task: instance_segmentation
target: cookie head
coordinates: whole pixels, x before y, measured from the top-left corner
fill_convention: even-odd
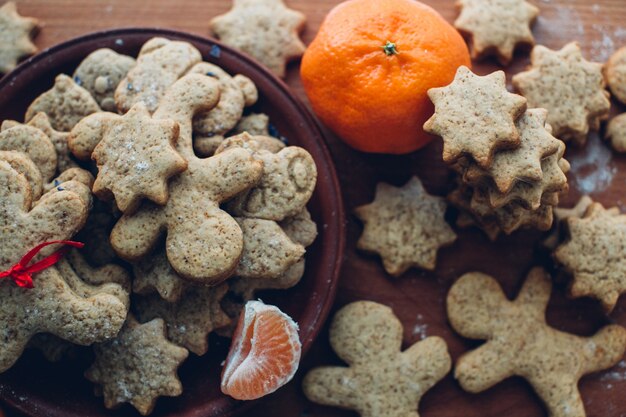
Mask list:
[[[509,302],[498,283],[488,275],[480,273],[469,273],[462,276],[451,289],[447,298],[448,318],[455,329],[463,329],[462,334],[469,338],[476,339],[485,339],[491,336],[495,324],[493,312],[507,306]]]
[[[379,356],[383,357],[396,353],[400,350],[403,330],[400,322],[395,316],[390,308],[373,302],[361,302],[350,304],[339,311],[336,315],[330,329],[331,336],[330,343],[334,350],[341,359],[350,364],[357,364],[372,361]]]

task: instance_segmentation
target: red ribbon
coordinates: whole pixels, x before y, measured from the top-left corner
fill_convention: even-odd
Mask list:
[[[19,287],[28,288],[33,288],[32,274],[39,272],[57,263],[69,249],[69,246],[81,248],[85,245],[80,242],[60,240],[62,241],[51,241],[40,244],[31,250],[16,264],[8,270],[0,272],[0,279],[8,277],[12,278]],[[49,256],[29,266],[28,264],[43,248],[53,244],[60,244],[69,245],[60,249]]]

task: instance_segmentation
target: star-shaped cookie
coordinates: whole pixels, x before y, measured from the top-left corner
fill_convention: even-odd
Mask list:
[[[177,368],[188,358],[188,351],[168,341],[166,337],[165,325],[162,319],[156,319],[144,324],[139,324],[133,316],[129,314],[127,321],[117,337],[110,341],[94,346],[95,361],[85,374],[86,378],[99,385],[95,390],[103,394],[106,408],[114,408],[126,402],[131,403],[143,416],[151,413],[159,396],[179,396],[182,392],[182,385],[177,376]]]
[[[188,162],[174,149],[178,138],[179,126],[175,121],[167,119],[153,119],[145,105],[141,102],[132,107],[124,116],[114,119],[107,125],[102,139],[94,149],[92,157],[96,162],[99,170],[93,188],[94,193],[104,199],[114,198],[119,209],[123,212],[134,211],[144,197],[162,206],[168,199],[168,179],[186,169]]]
[[[566,141],[571,140],[578,144],[585,144],[589,129],[598,129],[600,120],[607,118],[610,107],[609,95],[605,88],[605,83],[602,72],[602,65],[585,60],[577,43],[571,42],[557,52],[542,46],[536,46],[531,53],[531,69],[514,76],[512,80],[514,86],[528,101],[528,106],[548,109],[548,122],[552,127],[554,136]]]
[[[480,167],[487,168],[491,165],[493,154],[497,150],[517,147],[520,143],[520,135],[514,123],[526,110],[526,99],[518,95],[509,93],[506,89],[504,72],[498,71],[486,76],[478,76],[465,66],[460,66],[453,81],[449,86],[429,89],[428,94],[435,107],[435,113],[424,125],[424,131],[443,137],[443,158],[445,162],[453,162],[466,155],[471,156]]]
[[[273,72],[282,78],[285,74],[286,64],[290,61],[301,56],[306,48],[299,38],[298,34],[304,27],[306,19],[303,14],[286,7],[282,0],[233,0],[233,7],[228,13],[214,18],[210,23],[210,28],[219,38],[225,44],[240,50],[252,56],[267,66]]]
[[[208,349],[208,335],[215,329],[226,326],[230,323],[230,319],[222,309],[220,303],[228,290],[228,284],[222,284],[216,287],[197,286],[190,288],[183,294],[178,302],[172,303],[163,299],[157,294],[153,294],[137,299],[134,306],[139,320],[145,322],[157,318],[161,318],[166,322],[168,339],[175,343],[188,349],[197,355],[204,355]]]
[[[588,208],[583,218],[569,217],[567,221],[567,227],[569,231],[569,239],[555,250],[554,257],[574,276],[570,291],[573,297],[589,296],[599,299],[607,313],[612,311],[621,293],[626,292],[626,215],[618,215],[614,209],[607,210],[600,203],[592,203]]]
[[[517,181],[539,181],[543,178],[542,165],[542,160],[547,157],[556,153],[559,149],[559,140],[552,136],[546,127],[547,111],[543,109],[528,109],[515,123],[521,138],[520,146],[515,149],[499,151],[494,155],[492,165],[487,169],[482,169],[477,165],[470,162],[468,167],[464,169],[463,179],[468,183],[474,185],[484,181],[486,177],[492,178],[499,192],[508,193]]]
[[[526,208],[532,210],[537,210],[544,200],[545,194],[561,193],[567,191],[568,187],[566,173],[569,169],[569,164],[566,160],[562,158],[565,150],[565,144],[558,140],[556,145],[560,145],[557,152],[541,160],[542,177],[537,181],[518,181],[508,193],[502,193],[494,187],[488,186],[486,189],[490,205],[495,208],[500,208],[511,202],[516,201]]]
[[[37,50],[31,39],[38,27],[38,20],[33,18],[23,17],[18,14],[15,3],[11,1],[4,4],[0,9],[0,73],[6,73],[12,70],[16,66],[19,59],[25,56],[34,54]]]
[[[453,25],[458,29],[471,37],[471,46],[472,58],[478,58],[488,55],[495,54],[503,65],[509,64],[512,59],[515,47],[520,44],[534,45],[534,39],[530,27],[539,14],[539,9],[525,0],[460,0],[456,3],[461,7],[461,13]]]
[[[413,177],[403,186],[398,188],[385,183],[378,183],[374,202],[355,208],[355,214],[364,222],[364,231],[356,245],[359,249],[380,254],[385,269],[390,275],[399,276],[412,266],[431,270],[435,268],[437,251],[440,247],[448,245],[455,241],[456,235],[444,219],[446,204],[443,198],[431,196],[425,190],[417,177]]]

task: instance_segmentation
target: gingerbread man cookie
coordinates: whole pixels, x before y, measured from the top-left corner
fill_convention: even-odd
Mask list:
[[[219,81],[220,85],[220,100],[217,106],[207,112],[197,115],[194,119],[193,127],[195,136],[194,141],[194,149],[199,156],[204,157],[212,155],[223,140],[226,133],[235,127],[242,116],[244,108],[255,104],[258,98],[258,92],[255,85],[249,78],[239,74],[231,76],[219,67],[209,63],[203,62],[196,65],[189,70],[188,74],[197,73],[209,76]]]
[[[279,221],[299,213],[310,199],[315,188],[317,177],[317,169],[313,158],[305,149],[294,146],[285,147],[276,153],[263,149],[261,145],[247,144],[249,150],[259,145],[259,150],[253,152],[254,159],[263,164],[263,175],[256,186],[239,194],[226,205],[229,212],[237,216]],[[254,138],[245,133],[240,136],[244,143],[254,142]],[[233,137],[228,139],[233,146],[237,137]],[[219,155],[222,149],[232,149],[238,146],[221,147]]]
[[[118,84],[114,94],[115,101],[119,111],[125,113],[138,102],[142,101],[150,112],[154,112],[158,106],[161,99],[172,84],[182,76],[195,64],[201,61],[202,57],[199,51],[188,42],[174,41],[159,37],[148,40],[142,47],[135,65]]]
[[[0,320],[3,324],[0,335],[3,341],[3,348],[0,354],[0,372],[8,370],[19,357],[29,339],[35,334],[41,332],[51,333],[76,344],[86,345],[114,337],[122,326],[127,312],[127,303],[110,293],[99,293],[90,298],[81,297],[72,290],[55,267],[50,267],[34,276],[34,289],[23,288],[6,279],[0,282]],[[17,263],[29,250],[46,241],[69,239],[80,229],[86,220],[88,207],[80,195],[68,190],[58,191],[40,200],[39,204],[32,208],[32,197],[28,183],[24,177],[13,169],[6,162],[0,161],[0,225],[0,270],[7,270]],[[46,249],[41,254],[51,254],[50,250]]]
[[[333,349],[342,360],[348,363],[349,367],[325,367],[315,368],[306,375],[303,382],[303,390],[308,399],[318,403],[356,410],[362,417],[419,417],[417,410],[419,402],[424,394],[450,371],[451,361],[445,341],[438,337],[429,337],[414,344],[405,351],[401,351],[403,329],[399,320],[388,307],[373,302],[359,301],[342,308],[333,319],[330,329],[330,342]]]
[[[64,74],[60,74],[55,79],[55,83],[53,88],[43,93],[32,102],[28,108],[24,117],[26,122],[30,121],[37,113],[42,112],[48,115],[51,126],[56,130],[66,132],[70,131],[74,125],[87,115],[100,111],[100,108],[88,91],[78,85],[68,76]]]
[[[79,65],[74,72],[73,77],[76,83],[89,91],[101,108],[106,111],[114,112],[117,110],[114,98],[114,94],[115,90],[122,80],[127,74],[129,70],[135,66],[136,60],[129,56],[118,53],[108,48],[103,48],[95,51],[88,55]]]
[[[626,329],[616,325],[605,326],[592,337],[582,337],[556,330],[546,324],[545,311],[550,297],[551,279],[542,268],[534,268],[529,274],[516,299],[509,301],[496,280],[488,275],[476,272],[463,275],[451,288],[447,297],[447,313],[452,327],[463,336],[473,339],[488,340],[485,344],[465,354],[458,359],[455,369],[455,377],[466,391],[477,393],[486,390],[505,379],[515,375],[525,378],[544,402],[551,417],[585,417],[585,412],[577,385],[583,375],[609,368],[619,362],[626,349]]]
[[[146,202],[133,214],[125,214],[116,225],[111,234],[111,244],[120,256],[130,261],[135,261],[150,253],[162,234],[167,230],[166,251],[169,262],[177,273],[187,279],[206,284],[216,284],[227,278],[236,268],[243,250],[243,237],[241,229],[232,217],[220,209],[219,204],[252,187],[260,178],[263,172],[263,163],[253,158],[250,152],[244,149],[232,149],[206,159],[200,159],[195,156],[192,146],[192,118],[198,112],[209,109],[217,104],[219,96],[219,84],[209,76],[190,74],[177,81],[167,92],[153,117],[157,119],[174,119],[181,128],[176,150],[188,161],[188,169],[169,182],[170,198],[163,207]]]

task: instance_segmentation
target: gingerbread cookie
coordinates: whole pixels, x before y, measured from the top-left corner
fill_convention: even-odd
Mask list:
[[[220,302],[228,290],[228,284],[222,284],[216,287],[207,287],[201,286],[189,288],[176,303],[170,303],[156,294],[138,298],[134,306],[138,318],[142,323],[157,318],[161,318],[166,322],[168,339],[174,343],[185,348],[199,356],[205,355],[208,350],[208,335],[216,329],[228,325],[231,320],[221,308]]]
[[[87,115],[100,111],[100,108],[88,91],[78,85],[68,76],[64,74],[60,74],[55,79],[55,83],[52,89],[45,92],[38,97],[31,103],[26,112],[25,117],[26,122],[30,121],[37,113],[42,112],[48,115],[51,126],[56,130],[66,132],[70,131],[74,125]]]
[[[567,178],[565,174],[569,169],[569,163],[563,157],[566,148],[563,142],[556,140],[558,151],[540,161],[541,178],[533,182],[528,182],[520,178],[508,192],[501,192],[497,188],[489,186],[485,188],[489,204],[494,208],[500,208],[512,202],[517,202],[521,205],[530,210],[537,210],[541,204],[546,203],[546,193],[551,197],[558,193],[565,193],[568,189]],[[482,187],[475,187],[476,191],[480,190]],[[476,192],[473,194],[476,196],[480,193]]]
[[[133,270],[135,278],[133,282],[133,292],[138,294],[147,295],[156,291],[161,298],[171,303],[178,302],[183,293],[190,284],[185,280],[179,276],[171,266],[167,258],[164,248],[156,251],[133,264]]]
[[[27,124],[40,130],[48,137],[55,147],[57,155],[57,171],[60,173],[68,169],[78,167],[76,163],[72,158],[68,146],[68,132],[61,132],[53,129],[47,114],[39,111]],[[6,120],[2,122],[1,129],[4,130],[20,125],[20,123],[12,120]]]
[[[492,178],[497,188],[500,193],[509,193],[515,184],[519,182],[530,182],[541,181],[544,176],[542,169],[542,161],[547,157],[556,153],[560,147],[558,139],[551,135],[546,126],[547,113],[546,109],[529,109],[514,123],[520,135],[520,145],[517,149],[503,150],[495,154],[491,166],[484,170],[474,163],[468,162],[466,167],[461,169],[465,181],[470,184],[476,184],[488,178]]]
[[[453,81],[449,86],[429,89],[428,94],[435,107],[435,113],[424,125],[425,131],[442,137],[444,145],[443,158],[445,162],[453,162],[466,155],[470,156],[482,168],[487,168],[491,165],[493,154],[497,150],[517,147],[520,143],[520,135],[514,123],[526,110],[526,101],[523,97],[509,93],[506,89],[504,72],[498,71],[486,76],[478,76],[465,66],[460,66]]]
[[[573,416],[584,417],[585,411],[577,385],[583,375],[609,368],[619,362],[626,348],[626,330],[620,326],[614,325],[605,326],[592,337],[582,337],[559,331],[547,325],[545,318],[545,311],[550,297],[551,279],[541,268],[534,268],[529,274],[515,301],[509,301],[494,278],[478,272],[465,274],[451,288],[447,298],[447,313],[452,327],[463,336],[473,339],[488,340],[484,345],[461,356],[456,362],[455,377],[466,391],[477,393],[488,389],[503,380],[515,375],[525,378],[544,402],[550,416],[559,417]]]
[[[286,218],[279,223],[280,226],[291,240],[296,243],[298,243],[305,247],[307,247],[311,245],[317,236],[317,225],[311,218],[311,214],[305,207],[302,211],[291,217]]]
[[[210,77],[191,73],[173,84],[163,98],[153,117],[157,119],[172,119],[179,123],[180,131],[177,150],[188,162],[188,169],[169,182],[170,198],[163,207],[145,202],[134,214],[126,214],[118,221],[111,234],[111,245],[120,256],[130,261],[137,261],[150,252],[163,233],[167,231],[166,248],[168,260],[176,272],[184,278],[201,283],[214,285],[226,279],[236,268],[243,250],[243,235],[236,221],[229,215],[220,209],[219,204],[252,187],[260,178],[263,172],[263,163],[257,160],[245,149],[232,149],[206,159],[200,159],[195,156],[192,146],[192,119],[194,114],[211,108],[216,105],[219,97],[219,84]]]
[[[39,169],[25,153],[14,151],[8,151],[0,150],[0,160],[7,162],[15,171],[24,176],[30,187],[32,200],[37,202],[43,193],[43,180]]]
[[[589,206],[582,218],[571,217],[567,219],[567,228],[569,232],[569,239],[555,250],[554,256],[574,277],[570,292],[573,297],[591,296],[600,299],[606,312],[611,312],[614,308],[620,294],[626,291],[626,246],[626,215],[617,215],[614,210],[607,210],[598,203],[594,203]]]
[[[414,344],[405,351],[401,351],[403,329],[401,323],[389,307],[369,301],[358,301],[343,307],[333,318],[330,328],[330,342],[333,349],[341,359],[347,363],[349,367],[322,367],[311,370],[305,377],[303,383],[303,390],[308,399],[317,403],[355,410],[363,417],[381,417],[418,416],[417,409],[422,396],[448,373],[451,367],[451,360],[445,341],[438,337],[429,337]]]
[[[570,208],[558,207],[554,207],[554,219],[555,226],[549,235],[543,240],[542,245],[546,248],[552,251],[561,243],[563,236],[562,229],[563,229],[568,218],[572,217],[577,218],[582,218],[589,207],[594,202],[589,196],[585,195],[578,200],[575,206]],[[619,215],[619,209],[617,213]]]
[[[297,35],[303,30],[306,20],[303,14],[286,7],[283,0],[233,0],[233,8],[227,13],[216,17],[210,21],[210,28],[223,43],[248,54],[261,62],[279,77],[284,77],[287,63],[303,55],[306,48]]]
[[[602,65],[584,60],[578,43],[572,42],[558,51],[553,51],[543,46],[534,47],[531,56],[531,69],[514,76],[512,80],[514,86],[528,101],[528,106],[548,109],[548,122],[554,130],[553,135],[565,141],[570,140],[577,144],[584,144],[590,129],[598,130],[600,120],[607,119],[610,107],[609,95],[605,88],[605,84],[602,72]]]
[[[117,85],[114,96],[118,110],[124,113],[139,102],[143,101],[149,111],[154,112],[158,106],[161,99],[172,84],[183,75],[195,64],[201,61],[202,57],[199,51],[188,42],[173,41],[163,38],[157,37],[149,40],[142,47],[137,58],[136,65],[128,71],[125,78]]]
[[[294,146],[289,146],[275,153],[262,149],[253,153],[254,159],[263,164],[263,175],[256,186],[239,194],[227,204],[228,211],[237,216],[279,221],[299,213],[310,199],[315,188],[317,173],[316,165],[312,157],[305,149]]]
[[[118,53],[108,48],[103,48],[95,51],[88,55],[79,65],[74,72],[73,77],[76,83],[86,89],[93,97],[101,108],[106,111],[114,112],[117,110],[114,98],[114,93],[117,87],[127,74],[136,64],[136,60],[129,56]]]
[[[86,345],[116,336],[125,319],[128,308],[124,302],[112,294],[100,293],[88,298],[79,296],[67,285],[59,271],[53,265],[34,276],[34,288],[21,288],[7,278],[0,283],[0,295],[1,303],[0,318],[5,327],[0,332],[4,347],[0,355],[0,372],[7,370],[19,357],[29,339],[35,334],[41,332],[51,333],[76,344]],[[7,163],[0,160],[0,202],[0,217],[2,226],[0,232],[0,270],[7,270],[17,263],[28,251],[45,241],[70,239],[83,225],[87,217],[87,207],[80,195],[68,190],[58,191],[40,200],[39,204],[31,209],[32,195],[27,180]],[[47,248],[42,251],[42,255],[49,255],[53,249]]]
[[[609,140],[612,147],[615,151],[622,153],[626,152],[626,112],[611,119],[606,129],[605,136],[606,139]]]
[[[152,118],[145,105],[141,102],[132,107],[125,115],[114,118],[107,123],[102,123],[101,137],[91,156],[96,162],[99,171],[94,184],[93,192],[102,199],[107,200],[114,198],[117,206],[123,212],[134,211],[142,199],[146,198],[162,206],[168,199],[168,179],[187,169],[187,163],[175,149],[179,130],[178,125],[174,120]]]
[[[495,55],[502,65],[507,65],[511,62],[515,48],[519,45],[534,45],[534,39],[530,27],[536,19],[539,13],[539,9],[525,0],[460,0],[456,3],[461,9],[460,15],[454,23],[454,26],[471,39],[471,50],[472,58],[476,59],[489,55]]]
[[[305,268],[305,260],[303,256],[295,263],[289,267],[281,274],[277,276],[269,278],[253,278],[233,277],[228,280],[229,290],[240,298],[241,308],[248,300],[253,300],[257,291],[271,289],[288,289],[293,287],[299,283],[304,274]],[[229,314],[229,317],[236,318],[241,310],[237,310],[237,314]]]
[[[194,142],[194,149],[199,156],[204,157],[212,155],[223,140],[226,133],[235,127],[242,116],[244,108],[255,104],[258,98],[258,92],[255,85],[249,78],[239,74],[231,76],[219,67],[209,63],[203,62],[196,65],[189,70],[188,74],[196,73],[206,75],[216,79],[220,84],[220,100],[214,108],[195,117],[193,125],[195,137]]]
[[[19,125],[0,132],[0,150],[20,152],[30,158],[40,171],[44,183],[51,181],[55,174],[57,169],[57,163],[56,154],[54,146],[47,136],[41,130],[25,125]]]
[[[367,205],[356,207],[355,214],[364,222],[364,231],[356,245],[359,249],[380,254],[385,269],[390,275],[399,276],[412,266],[431,270],[435,268],[437,251],[440,247],[448,245],[455,241],[456,235],[444,219],[446,205],[443,199],[428,194],[417,177],[413,177],[403,186],[398,188],[385,183],[377,184],[375,200]]]
[[[188,351],[168,341],[164,322],[160,318],[140,325],[133,316],[129,315],[128,319],[119,334],[114,340],[94,346],[95,361],[85,373],[86,378],[98,385],[97,392],[103,394],[106,408],[114,408],[127,402],[134,406],[143,416],[151,413],[159,396],[179,396],[182,392],[182,385],[177,376],[177,370],[188,356]]]
[[[273,153],[277,153],[286,147],[285,143],[280,140],[273,137],[258,135],[253,136],[247,132],[244,132],[237,135],[228,137],[221,142],[220,146],[216,149],[215,154],[220,153],[228,149],[235,147],[240,147],[246,149],[253,153],[263,150]]]
[[[293,242],[276,222],[269,220],[258,219],[236,218],[243,233],[244,243],[242,257],[234,273],[238,277],[258,279],[269,279],[274,278],[282,274],[304,256],[305,250],[303,246]]]
[[[11,1],[4,4],[0,9],[0,73],[7,73],[16,67],[18,60],[25,56],[31,55],[37,52],[37,47],[32,43],[32,38],[37,30],[39,23],[37,19],[22,16],[18,14],[15,2]]]
[[[262,113],[253,113],[242,117],[228,135],[238,135],[245,132],[253,136],[259,135],[260,136],[269,136],[269,116]]]
[[[608,60],[604,67],[605,80],[614,96],[622,103],[626,104],[626,46],[616,51]]]

